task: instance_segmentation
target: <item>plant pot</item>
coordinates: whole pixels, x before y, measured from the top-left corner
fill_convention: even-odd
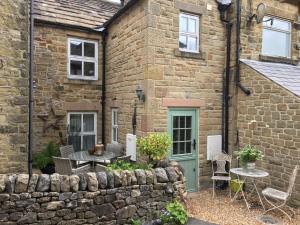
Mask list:
[[[255,162],[249,162],[245,164],[247,165],[244,167],[248,170],[254,170],[255,168]]]
[[[45,174],[51,174],[55,173],[55,166],[52,164],[50,164],[45,167],[46,168],[41,169],[42,173]]]

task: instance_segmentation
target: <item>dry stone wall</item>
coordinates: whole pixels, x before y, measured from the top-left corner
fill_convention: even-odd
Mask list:
[[[173,167],[166,168],[157,168],[153,170],[120,171],[91,173],[70,176],[57,174],[47,175],[46,174],[38,175],[34,174],[30,179],[27,174],[11,175],[0,175],[0,225],[26,224],[56,224],[60,225],[69,224],[99,224],[103,225],[126,224],[131,224],[132,218],[150,219],[154,212],[161,209],[168,202],[176,198],[181,196],[185,189],[184,178],[181,172]]]

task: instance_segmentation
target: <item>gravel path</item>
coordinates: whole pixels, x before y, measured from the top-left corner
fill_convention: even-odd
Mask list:
[[[262,215],[263,211],[261,207],[254,207],[258,205],[255,201],[249,213],[243,200],[243,199],[238,200],[231,202],[228,195],[228,191],[216,191],[217,195],[213,200],[212,195],[212,190],[208,189],[197,193],[189,194],[188,197],[188,202],[187,204],[188,208],[189,216],[213,223],[221,225],[264,225],[264,223],[260,222],[257,218]],[[300,225],[300,209],[298,209],[296,215],[291,222],[278,211],[274,211],[268,214],[280,222],[276,224],[285,225]]]

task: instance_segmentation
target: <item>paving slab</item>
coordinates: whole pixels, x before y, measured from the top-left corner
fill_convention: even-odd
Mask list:
[[[189,218],[187,225],[219,225],[217,224],[211,223],[204,221],[194,218]]]

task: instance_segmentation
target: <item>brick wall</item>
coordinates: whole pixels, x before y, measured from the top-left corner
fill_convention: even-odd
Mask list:
[[[242,147],[249,143],[263,151],[264,155],[264,159],[256,164],[270,173],[269,178],[262,180],[266,185],[281,189],[286,191],[288,184],[290,175],[295,165],[299,164],[300,158],[300,98],[261,75],[245,65],[242,65],[242,83],[251,89],[252,93],[251,96],[246,96],[242,93],[238,95],[238,127],[240,136],[240,146]],[[295,191],[292,198],[295,204],[300,204],[300,174],[296,180]]]
[[[79,112],[85,111],[97,112],[97,140],[101,142],[101,111],[102,73],[102,50],[101,35],[98,33],[92,33],[77,31],[70,29],[63,29],[38,23],[35,29],[35,69],[34,78],[37,87],[34,93],[34,120],[33,124],[34,136],[34,141],[33,152],[40,151],[43,146],[50,141],[55,141],[61,144],[65,144],[67,135],[67,113],[72,111]],[[93,81],[68,79],[67,75],[68,55],[68,37],[79,38],[85,40],[96,40],[98,43],[98,81]],[[58,122],[58,129],[52,126],[57,120]],[[44,118],[46,122],[42,119],[44,115],[49,115]],[[44,130],[45,127],[49,127],[48,129]]]
[[[28,96],[28,62],[27,58],[28,48],[28,39],[29,35],[28,28],[28,0],[1,1],[0,4],[0,87],[0,172],[4,173],[13,171],[16,172],[26,170],[27,152],[27,140]]]

